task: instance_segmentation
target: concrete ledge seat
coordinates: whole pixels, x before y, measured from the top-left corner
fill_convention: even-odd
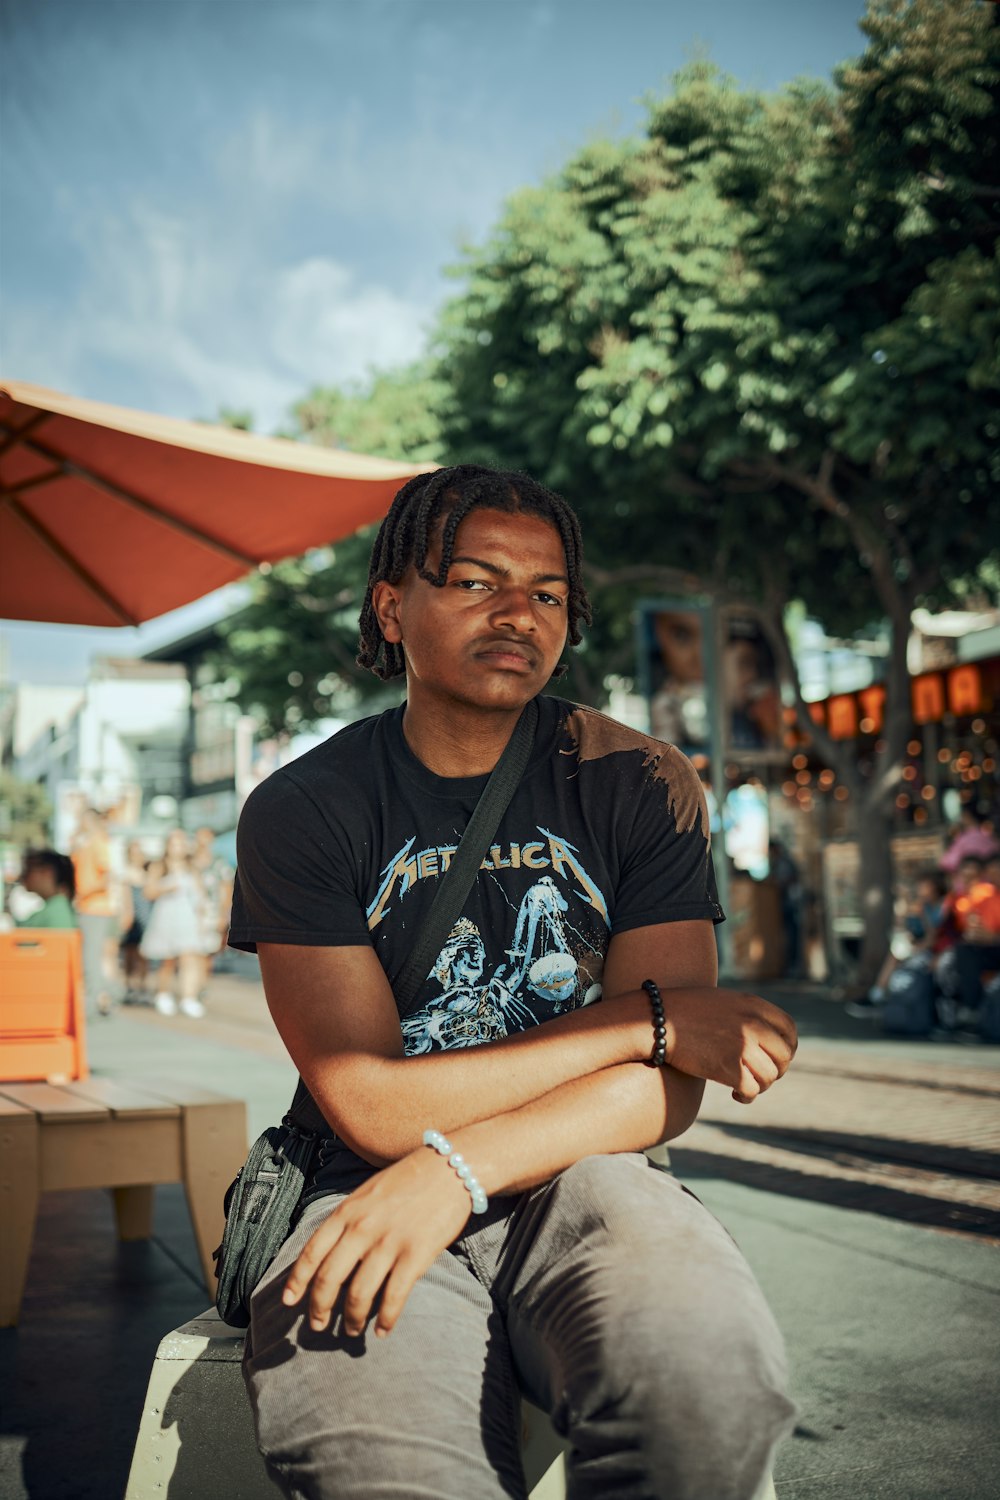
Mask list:
[[[28,1267],[40,1194],[51,1190],[106,1188],[113,1190],[119,1236],[123,1241],[150,1237],[155,1184],[183,1182],[206,1289],[215,1288],[213,1254],[224,1229],[223,1196],[247,1155],[245,1102],[183,1083],[89,1078],[57,1085],[40,1082],[0,1082],[0,1195],[4,1204],[0,1219],[0,1328],[17,1324]]]
[[[207,1497],[237,1497],[241,1500],[274,1500],[281,1494],[268,1475],[256,1447],[251,1413],[240,1371],[244,1335],[223,1323],[214,1309],[209,1310],[165,1336],[157,1351],[149,1382],[124,1500],[203,1500]],[[564,1446],[543,1412],[526,1401],[522,1403],[524,1469],[531,1500],[565,1500]],[[775,1500],[773,1485],[769,1481],[756,1500]]]

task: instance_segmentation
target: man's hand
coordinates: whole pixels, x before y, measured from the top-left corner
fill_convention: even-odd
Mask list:
[[[337,1297],[346,1286],[342,1312],[344,1332],[354,1337],[363,1333],[381,1288],[375,1333],[385,1337],[395,1325],[412,1288],[442,1251],[452,1244],[468,1222],[472,1199],[455,1170],[436,1153],[422,1146],[368,1180],[338,1206],[311,1236],[287,1278],[282,1301],[295,1305],[309,1292],[309,1323],[314,1330],[326,1329]]]
[[[666,1017],[667,1058],[671,1065],[682,1072],[729,1086],[737,1102],[750,1103],[785,1073],[798,1045],[795,1022],[782,1010],[758,996],[735,990],[685,987],[662,992]]]

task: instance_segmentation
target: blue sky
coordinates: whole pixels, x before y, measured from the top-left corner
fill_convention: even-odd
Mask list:
[[[828,76],[835,63],[862,50],[860,0],[511,0],[499,6],[479,0],[30,0],[0,0],[0,373],[89,397],[186,417],[212,417],[224,406],[251,409],[259,430],[277,431],[292,403],[314,384],[363,380],[367,371],[418,355],[462,244],[486,237],[509,193],[550,173],[591,136],[632,133],[641,127],[644,96],[666,90],[671,74],[695,55],[707,55],[746,85],[775,89],[798,75]],[[10,679],[79,681],[90,652],[133,653],[189,624],[187,611],[137,631],[110,632],[13,623],[2,627]]]

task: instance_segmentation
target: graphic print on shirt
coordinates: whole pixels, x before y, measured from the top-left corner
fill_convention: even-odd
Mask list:
[[[509,921],[506,932],[483,933],[468,915],[458,919],[432,966],[427,979],[441,988],[439,994],[401,1023],[407,1055],[471,1045],[503,1037],[600,997],[600,976],[609,928],[607,899],[583,866],[577,848],[560,836],[538,826],[539,840],[493,847],[480,869],[502,894]],[[414,852],[412,837],[382,871],[378,890],[367,911],[370,931],[380,925],[419,880],[445,871],[455,850],[450,846]],[[550,870],[532,882],[518,899],[509,892],[510,882],[523,879],[507,872]],[[504,950],[496,947],[510,933]]]

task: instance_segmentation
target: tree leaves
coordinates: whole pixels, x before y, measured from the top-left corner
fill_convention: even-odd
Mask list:
[[[686,576],[692,586],[776,610],[796,598],[835,635],[848,636],[887,616],[905,622],[913,605],[993,588],[1000,569],[995,544],[971,518],[993,499],[1000,474],[996,390],[1000,380],[997,239],[1000,233],[999,42],[990,8],[944,0],[875,0],[865,16],[866,52],[838,70],[835,89],[801,80],[774,96],[740,88],[706,62],[682,70],[667,96],[650,100],[645,131],[633,140],[589,142],[549,181],[514,194],[485,244],[465,250],[424,366],[377,375],[365,390],[313,390],[297,410],[304,436],[370,453],[525,468],[568,495],[581,513],[589,553],[602,565],[586,671],[598,694],[608,672],[628,673],[635,566]],[[350,668],[350,616],[363,584],[363,555],[340,547],[333,561],[313,564],[284,594],[277,569],[254,605],[265,622],[272,607],[296,654],[312,641],[318,654],[298,696],[275,690],[268,716],[293,701],[306,719],[315,712],[324,650],[345,693],[369,690]],[[249,635],[239,670],[265,693]],[[332,595],[352,600],[328,618],[309,603]],[[605,581],[617,572],[634,580],[625,590]]]

